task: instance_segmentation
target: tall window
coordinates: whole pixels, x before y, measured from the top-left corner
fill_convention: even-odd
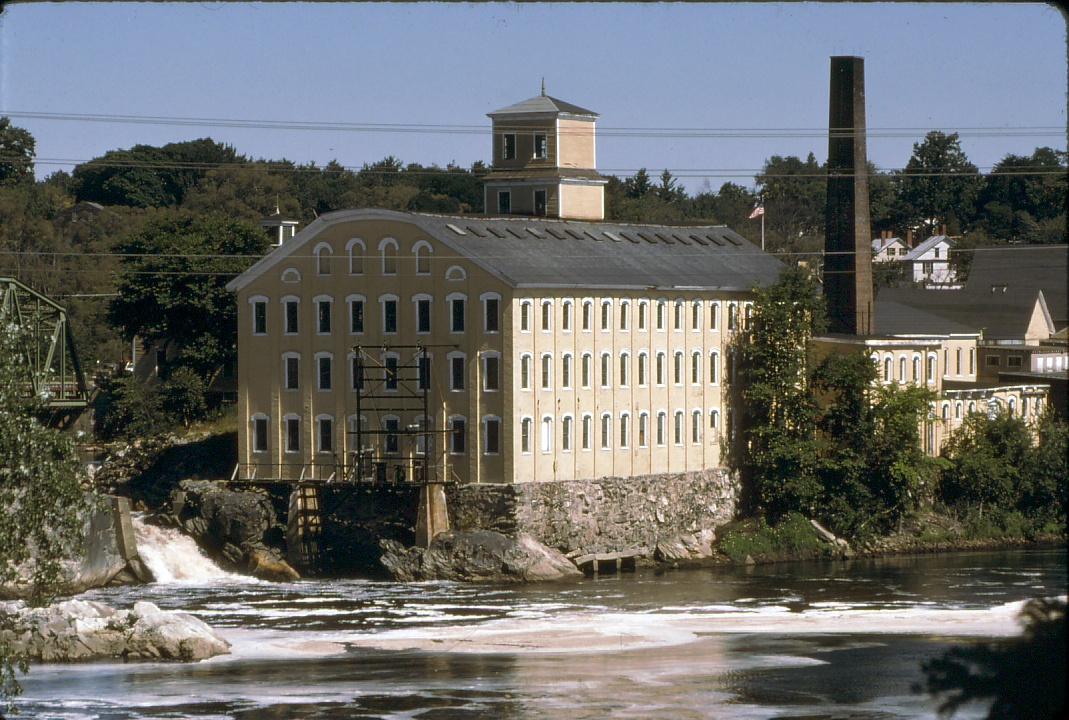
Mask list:
[[[915,356],[912,360],[912,378],[914,382],[919,381],[920,377],[920,358]]]
[[[625,413],[620,416],[620,422],[619,431],[620,435],[619,440],[619,448],[628,448],[630,439],[629,436],[629,424],[630,416]]]
[[[716,384],[718,381],[718,372],[719,360],[717,351],[710,353],[709,372],[709,380],[710,384]]]
[[[548,300],[543,300],[541,307],[541,329],[544,331],[551,331],[552,315],[552,303]]]
[[[431,330],[431,300],[428,298],[421,298],[416,301],[417,333],[429,333]]]
[[[601,387],[606,388],[610,387],[611,383],[610,368],[610,355],[604,352],[601,356],[600,379],[601,377],[600,383]]]
[[[678,351],[674,354],[673,377],[674,384],[678,385],[682,384],[683,368],[683,353]]]
[[[665,383],[664,369],[665,361],[665,354],[662,352],[658,352],[656,357],[655,368],[655,380],[657,385],[664,385]]]
[[[299,356],[295,354],[288,354],[284,356],[284,387],[288,390],[295,390],[299,389]]]
[[[627,300],[620,303],[619,322],[619,329],[622,331],[628,331],[628,317],[630,304]]]
[[[324,354],[317,356],[317,366],[318,390],[323,391],[328,391],[332,389],[332,359],[330,355]]]
[[[450,389],[453,391],[461,391],[465,389],[465,373],[466,360],[464,354],[452,354],[449,356],[450,374]]]
[[[296,453],[300,451],[300,418],[293,416],[289,416],[285,418],[286,438],[286,453]]]
[[[521,331],[526,332],[530,331],[531,309],[531,305],[530,301],[523,301],[520,306],[520,327]]]
[[[454,417],[450,419],[450,452],[454,454],[462,454],[466,452],[466,420],[462,417]]]
[[[587,331],[591,330],[592,312],[592,302],[588,300],[583,302],[582,309],[582,330]]]
[[[696,331],[700,331],[701,327],[700,317],[701,305],[700,301],[694,301],[692,304],[692,330]]]
[[[317,334],[331,334],[332,301],[329,299],[319,299],[316,301],[317,313]]]
[[[664,330],[665,322],[666,302],[662,300],[657,301],[656,314],[656,330]]]
[[[547,135],[543,133],[536,133],[534,136],[534,146],[533,157],[536,159],[546,159],[548,156],[548,148]]]
[[[521,422],[521,453],[530,453],[531,449],[531,441],[532,425],[533,423],[531,418],[523,418]]]
[[[501,421],[499,417],[493,416],[489,416],[484,419],[484,453],[488,455],[495,455],[500,453],[500,433]]]
[[[382,303],[383,309],[383,333],[397,333],[397,299],[384,299]]]
[[[397,391],[399,380],[398,374],[399,370],[399,358],[395,355],[387,355],[384,359],[384,365],[385,371],[384,375],[385,379],[384,386],[386,391]]]
[[[296,299],[286,299],[284,302],[284,334],[297,334],[299,330],[299,301]]]
[[[907,379],[907,362],[905,357],[901,357],[899,360],[899,382],[905,383]]]
[[[332,254],[330,246],[324,244],[316,247],[314,252],[316,260],[317,275],[323,276],[331,274],[331,258]]]
[[[533,214],[536,216],[546,216],[548,210],[547,191],[543,189],[537,189],[533,191]]]
[[[553,422],[552,418],[548,416],[543,416],[541,424],[541,452],[548,453],[552,452],[553,446]]]
[[[592,357],[589,353],[582,356],[581,377],[581,383],[583,388],[587,388],[591,387],[591,369]]]
[[[628,374],[630,358],[627,352],[621,354],[619,364],[620,362],[619,371],[618,382],[621,387],[627,387],[629,379]]]
[[[692,355],[692,384],[696,385],[701,383],[701,352],[694,352]]]
[[[673,307],[673,330],[682,330],[683,326],[683,300],[676,300]]]
[[[718,317],[720,309],[719,303],[714,302],[709,304],[709,330],[716,330],[718,327]]]
[[[504,215],[511,213],[511,191],[498,191],[498,213]]]
[[[502,135],[502,159],[505,160],[516,159],[516,135],[513,133],[506,133]]]
[[[417,360],[418,370],[417,386],[419,390],[425,390],[429,389],[432,375],[431,357],[426,355],[420,355]]]
[[[662,411],[657,414],[656,437],[656,445],[661,446],[665,445],[666,417],[666,413]]]
[[[253,315],[253,327],[252,331],[254,335],[264,335],[267,331],[267,302],[264,300],[258,300],[252,303]]]
[[[571,389],[571,374],[572,354],[565,354],[562,356],[561,379],[561,385],[562,389]]]
[[[606,413],[601,416],[601,436],[600,445],[601,449],[606,450],[610,448],[611,444],[611,436],[612,430],[611,423],[612,419],[610,414]]]
[[[638,319],[637,326],[639,331],[646,331],[647,321],[648,302],[643,301],[638,304]]]
[[[957,347],[956,352],[956,375],[962,375],[962,349]]]
[[[674,444],[679,445],[683,444],[683,411],[676,411],[674,415],[673,438]]]
[[[364,300],[362,299],[350,299],[349,303],[350,313],[350,332],[353,334],[362,334],[364,331]]]
[[[520,386],[522,390],[530,390],[531,356],[526,354],[521,356],[520,365]]]
[[[641,388],[647,385],[647,370],[648,356],[645,352],[639,354],[638,358],[637,373],[637,383]]]
[[[488,333],[498,333],[500,329],[500,299],[496,296],[486,296],[483,298],[484,320],[484,331]]]
[[[927,359],[927,383],[935,383],[936,365],[936,358],[934,355],[930,355]]]
[[[728,304],[728,330],[736,330],[738,322],[738,307],[736,303],[733,302]]]
[[[702,417],[702,413],[699,409],[692,412],[692,437],[691,441],[695,444],[700,443],[701,437]]]
[[[349,263],[349,273],[353,275],[360,275],[364,273],[364,264],[365,244],[360,240],[355,238],[348,243]]]
[[[451,324],[451,332],[456,333],[462,333],[465,329],[465,298],[462,296],[454,296],[449,299]]]
[[[562,420],[562,433],[561,444],[563,452],[570,452],[572,448],[572,428],[573,420],[571,416],[565,416]]]
[[[571,323],[572,301],[563,301],[562,305],[561,328],[563,332],[571,332]]]
[[[884,382],[891,382],[893,373],[893,362],[891,357],[886,357],[884,361]]]
[[[591,450],[592,426],[592,417],[589,415],[584,415],[582,419],[582,427],[581,446],[583,450]]]
[[[495,353],[484,355],[483,361],[484,365],[483,369],[484,391],[495,392],[500,390],[500,356]]]
[[[541,360],[541,388],[544,390],[548,390],[552,389],[552,355],[547,353],[542,355]]]
[[[974,374],[975,370],[975,364],[976,352],[975,348],[970,348],[969,355],[969,375]]]
[[[382,275],[395,275],[397,272],[397,257],[398,247],[396,241],[391,239],[387,239],[380,243],[380,248],[382,260]]]
[[[351,358],[351,386],[353,390],[363,390],[364,369],[362,357],[354,354]]]
[[[416,244],[413,251],[415,256],[416,266],[416,274],[423,275],[430,274],[430,264],[429,257],[432,250],[431,246],[425,242],[421,242]]]
[[[647,445],[648,424],[649,418],[648,413],[643,412],[639,414],[638,431],[638,447],[646,447]]]
[[[711,430],[717,430],[719,426],[719,415],[718,411],[714,409],[715,410],[711,410],[709,414],[710,422],[709,426]]]
[[[333,418],[321,416],[317,420],[318,451],[322,453],[328,453],[333,452]]]
[[[252,438],[253,452],[268,452],[268,425],[269,419],[265,416],[256,416],[252,418]]]
[[[383,419],[383,430],[385,431],[384,450],[385,454],[391,455],[395,455],[399,454],[400,450],[399,434],[400,430],[400,422],[399,418],[392,416],[388,416]]]

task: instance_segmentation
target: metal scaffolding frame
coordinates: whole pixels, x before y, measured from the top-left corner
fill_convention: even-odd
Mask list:
[[[45,407],[52,410],[84,409],[88,403],[88,391],[70,328],[66,309],[54,301],[12,277],[0,277],[0,326],[14,325],[19,337],[20,349],[28,370],[24,386],[25,395],[42,398]]]
[[[353,462],[348,463],[347,481],[428,483],[444,481],[445,469],[439,466],[436,439],[438,435],[448,432],[447,428],[435,429],[431,404],[434,380],[427,350],[431,348],[457,349],[455,344],[431,345],[384,345],[374,347],[380,354],[378,358],[369,353],[372,348],[360,345],[353,346],[354,357],[359,364],[353,369],[356,394],[356,428],[347,430],[354,438]],[[390,414],[420,413],[423,422],[405,425],[399,420],[396,428],[366,429],[362,421],[366,410],[376,413],[380,423]],[[386,358],[392,357],[397,362],[389,363]]]

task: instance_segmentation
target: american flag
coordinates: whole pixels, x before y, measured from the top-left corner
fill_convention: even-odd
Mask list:
[[[754,219],[760,216],[764,215],[765,211],[763,206],[759,205],[755,207],[747,219]]]

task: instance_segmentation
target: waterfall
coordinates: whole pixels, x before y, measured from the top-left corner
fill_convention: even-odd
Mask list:
[[[244,582],[256,582],[253,578],[224,571],[201,551],[194,540],[177,529],[149,525],[137,514],[132,514],[131,518],[135,534],[139,556],[155,577],[157,582],[163,584],[180,583],[195,584],[215,581]]]

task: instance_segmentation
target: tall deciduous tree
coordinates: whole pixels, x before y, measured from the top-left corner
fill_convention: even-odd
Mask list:
[[[150,342],[172,341],[178,348],[177,364],[191,367],[209,384],[219,369],[235,355],[237,320],[233,296],[225,288],[226,283],[262,256],[269,242],[258,227],[219,216],[180,216],[151,224],[122,246],[119,251],[125,254],[117,280],[118,297],[110,304],[109,317],[128,339],[138,336]]]
[[[817,249],[823,241],[825,220],[826,179],[824,166],[817,162],[813,153],[809,153],[804,161],[794,156],[773,156],[766,161],[762,172],[756,176],[765,209],[765,220],[769,249],[794,251]]]
[[[30,582],[31,603],[44,604],[54,597],[61,579],[61,559],[73,556],[81,544],[83,516],[89,505],[80,485],[81,470],[70,438],[43,426],[36,418],[39,399],[26,395],[27,361],[21,351],[18,337],[9,326],[0,323],[0,505],[4,510],[0,515],[0,584]],[[26,671],[25,660],[13,656],[8,646],[0,639],[0,700],[7,700],[20,691],[15,675],[16,666]],[[0,638],[3,634],[4,619],[0,614]]]
[[[977,168],[968,159],[961,147],[958,134],[933,131],[927,134],[922,142],[914,144],[912,156],[897,179],[899,185],[897,213],[902,223],[910,227],[919,227],[932,235],[940,224],[947,224],[949,233],[956,234],[973,218],[977,196],[982,184]]]
[[[12,125],[9,118],[0,116],[0,186],[10,185],[33,179],[35,148],[35,139],[29,131]]]

